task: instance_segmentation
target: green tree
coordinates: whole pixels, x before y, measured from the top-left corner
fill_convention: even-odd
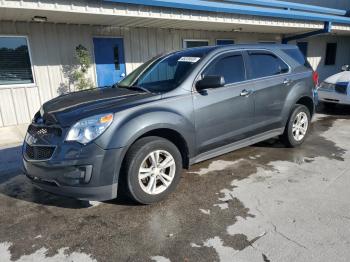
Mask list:
[[[75,58],[78,64],[73,73],[73,75],[74,85],[77,90],[82,90],[94,88],[94,85],[90,78],[88,78],[87,74],[92,62],[91,61],[91,57],[90,53],[87,49],[87,48],[81,45],[81,44],[76,47],[75,52]]]

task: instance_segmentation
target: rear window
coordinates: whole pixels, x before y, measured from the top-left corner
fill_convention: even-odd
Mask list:
[[[286,73],[289,71],[289,66],[285,63],[278,57],[272,53],[263,51],[250,51],[249,54],[251,69],[251,78],[255,79],[264,77],[277,75],[281,74]]]
[[[295,48],[296,49],[283,49],[282,51],[295,60],[300,64],[305,66],[306,67],[312,69],[311,65],[309,63],[306,58],[302,53],[300,50]]]

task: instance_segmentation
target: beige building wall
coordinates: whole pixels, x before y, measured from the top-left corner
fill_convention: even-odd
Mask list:
[[[124,46],[127,74],[150,58],[158,54],[183,48],[183,39],[200,39],[209,40],[210,45],[214,45],[217,39],[233,39],[237,43],[255,43],[261,41],[271,41],[280,42],[282,35],[276,34],[221,32],[216,31],[184,30],[148,28],[126,28],[102,26],[76,25],[45,23],[11,22],[0,21],[0,35],[19,35],[28,37],[34,75],[35,84],[27,87],[0,87],[0,127],[28,123],[44,102],[55,97],[60,94],[63,89],[75,90],[64,71],[75,63],[74,56],[75,47],[80,44],[88,48],[93,56],[93,36],[123,37],[124,41]],[[338,36],[322,36],[308,39],[309,45],[309,59],[314,68],[318,70],[323,78],[339,71],[342,65],[350,62],[350,38]],[[327,42],[338,42],[338,53],[336,66],[324,66],[325,47]],[[93,65],[88,76],[96,83],[95,67]]]
[[[0,87],[0,127],[28,123],[44,102],[58,96],[63,89],[75,90],[64,72],[68,68],[75,63],[74,56],[75,47],[80,44],[88,48],[93,56],[93,36],[100,36],[123,37],[124,45],[127,73],[129,73],[145,61],[158,54],[182,48],[184,39],[207,39],[211,45],[215,44],[216,39],[231,38],[238,42],[251,42],[269,40],[276,40],[276,36],[268,34],[236,34],[229,32],[222,32],[168,29],[126,28],[98,26],[39,23],[13,22],[0,22],[0,35],[19,35],[28,37],[33,68],[35,84],[27,87]],[[96,83],[95,67],[93,66],[89,73],[90,78]]]

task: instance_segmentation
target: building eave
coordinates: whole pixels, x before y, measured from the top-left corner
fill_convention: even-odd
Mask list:
[[[0,20],[31,22],[34,16],[46,16],[48,22],[53,23],[78,24],[101,25],[124,27],[138,27],[180,29],[208,30],[219,31],[233,31],[282,34],[297,34],[323,29],[324,21],[300,20],[289,18],[271,17],[251,15],[182,9],[152,6],[105,1],[86,1],[70,0],[59,2],[32,0],[24,1],[0,1]],[[350,34],[346,23],[333,23],[334,30],[338,24],[344,25],[340,28],[343,34]]]
[[[345,16],[347,10],[327,9],[330,11],[326,12],[327,8],[320,8],[315,6],[298,4],[301,6],[305,6],[305,8],[300,11],[301,7],[295,11],[295,4],[279,1],[280,3],[286,6],[279,8],[272,8],[271,4],[263,6],[264,1],[249,1],[250,5],[242,3],[247,1],[223,1],[219,2],[215,1],[199,0],[120,0],[103,0],[109,2],[129,4],[149,6],[158,7],[162,7],[210,12],[214,12],[232,14],[250,15],[257,16],[279,18],[289,19],[339,23],[350,24],[350,18]],[[339,14],[337,16],[333,13]],[[240,2],[242,4],[236,4]]]

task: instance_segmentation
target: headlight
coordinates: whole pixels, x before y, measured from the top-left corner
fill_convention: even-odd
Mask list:
[[[99,136],[109,127],[113,120],[113,114],[101,114],[103,115],[98,115],[91,117],[83,119],[76,123],[69,131],[66,137],[66,141],[75,141],[84,144],[86,144],[95,139]]]
[[[328,83],[326,82],[322,82],[319,86],[319,88],[324,89],[334,89],[335,85],[335,84]]]

